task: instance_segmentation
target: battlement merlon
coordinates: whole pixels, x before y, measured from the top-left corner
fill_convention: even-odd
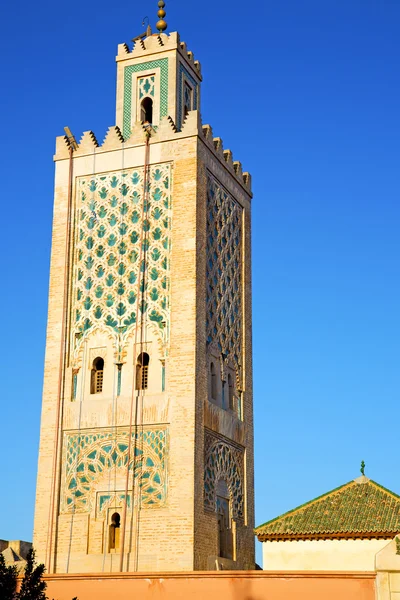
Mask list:
[[[118,53],[116,57],[116,62],[125,61],[134,58],[145,58],[150,55],[161,53],[172,50],[177,50],[182,58],[183,58],[196,76],[202,81],[201,68],[200,62],[194,59],[194,54],[187,49],[186,43],[180,41],[180,37],[178,32],[173,32],[170,34],[155,34],[136,41],[131,51],[126,43],[118,44]]]
[[[171,117],[163,117],[157,130],[152,133],[150,140],[151,145],[182,140],[189,137],[198,136],[221,164],[234,178],[245,191],[250,198],[252,197],[251,182],[251,175],[247,172],[243,172],[241,162],[233,160],[232,152],[228,149],[224,150],[222,139],[214,136],[210,125],[202,125],[201,121],[200,112],[196,110],[189,113],[183,123],[180,131],[178,131]],[[93,157],[100,154],[121,150],[125,151],[137,146],[144,146],[146,137],[146,130],[142,123],[138,122],[132,127],[129,137],[125,140],[118,126],[113,126],[109,128],[102,144],[101,145],[92,131],[84,132],[73,154],[73,158],[88,157]],[[66,136],[57,136],[56,141],[56,149],[54,157],[55,161],[67,160],[70,156],[70,144]]]

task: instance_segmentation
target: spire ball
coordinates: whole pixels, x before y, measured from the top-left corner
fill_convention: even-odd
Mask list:
[[[161,33],[167,29],[167,24],[164,18],[166,15],[166,13],[164,9],[165,5],[165,3],[163,0],[159,0],[158,5],[159,9],[157,14],[159,18],[159,20],[156,25],[156,27],[160,33]]]

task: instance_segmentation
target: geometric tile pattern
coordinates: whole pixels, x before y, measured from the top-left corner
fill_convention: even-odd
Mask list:
[[[232,508],[232,517],[235,519],[243,519],[244,515],[244,499],[243,486],[244,458],[243,449],[227,441],[216,436],[209,431],[205,429],[204,452],[204,503],[205,509],[215,512],[216,508],[216,491],[219,480],[223,479],[226,483],[229,491]]]
[[[127,505],[128,511],[131,507],[131,493],[125,496],[124,492],[112,492],[104,494],[103,493],[98,495],[97,502],[96,515],[100,515],[104,513],[107,509],[114,506],[122,507],[126,497]]]
[[[242,237],[242,208],[222,187],[209,173],[208,177],[207,208],[207,260],[206,264],[207,280],[207,344],[215,343],[220,351],[228,359],[232,360],[239,378],[241,374],[242,356],[242,300],[241,296],[242,278],[242,259],[241,255]]]
[[[138,84],[139,100],[146,96],[150,96],[154,97],[155,85],[155,76],[147,76],[149,77],[138,78]]]
[[[135,73],[146,70],[160,68],[160,119],[168,114],[168,58],[161,59],[150,61],[125,67],[124,72],[124,87],[123,110],[123,137],[128,140],[131,130],[132,92],[132,74]]]
[[[171,170],[169,164],[150,166],[146,204],[143,208],[143,167],[77,178],[77,230],[73,282],[73,314],[74,324],[71,341],[76,343],[75,353],[79,350],[85,337],[96,327],[102,329],[124,344],[124,340],[136,322],[137,298],[139,293],[139,312],[146,314],[148,319],[155,324],[161,340],[167,335],[169,318],[169,265],[171,218]],[[81,336],[74,340],[76,333]]]
[[[184,96],[185,92],[184,80],[186,79],[189,83],[192,88],[193,92],[193,105],[191,110],[198,110],[198,85],[196,81],[189,73],[183,65],[179,62],[178,97],[178,106],[177,125],[177,129],[180,130],[182,126],[184,113],[183,114],[183,109],[185,100]]]
[[[114,477],[125,480],[128,457],[129,428],[118,428],[117,430],[105,429],[91,431],[83,430],[79,433],[66,433],[64,439],[64,492],[62,498],[62,512],[90,512],[95,506],[96,485],[100,485],[104,491],[106,482],[114,481]],[[167,479],[166,470],[168,439],[168,431],[164,426],[155,428],[146,428],[136,433],[132,432],[131,455],[129,470],[132,472],[133,464],[135,481],[140,486],[141,506],[160,506],[165,503]]]

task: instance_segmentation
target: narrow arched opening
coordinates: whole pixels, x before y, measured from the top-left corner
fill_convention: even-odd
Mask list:
[[[111,522],[109,526],[109,550],[118,550],[120,546],[120,523],[121,521],[119,512],[115,512],[111,518]]]
[[[218,539],[219,545],[218,551],[220,557],[231,559],[233,559],[233,537],[231,511],[229,490],[225,480],[219,479],[216,490],[216,509],[218,520],[218,531],[219,535]]]
[[[150,358],[148,353],[144,352],[138,355],[136,365],[136,390],[143,390],[148,388],[148,383],[149,379],[148,374],[149,364]]]
[[[229,372],[228,377],[228,391],[229,405],[229,409],[232,410],[234,409],[234,388],[232,375]]]
[[[147,122],[151,124],[153,121],[153,100],[149,97],[147,97],[142,100],[141,105],[141,120],[143,123]]]
[[[213,400],[217,400],[217,381],[215,365],[212,361],[210,364],[210,369],[211,389],[211,397]]]
[[[104,359],[100,357],[96,357],[93,362],[91,373],[91,394],[95,394],[102,393],[103,389],[104,369]]]

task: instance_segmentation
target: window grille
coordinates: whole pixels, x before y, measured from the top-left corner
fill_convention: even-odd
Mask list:
[[[150,356],[146,353],[141,353],[138,357],[136,367],[136,390],[143,390],[148,388],[149,377],[148,373]]]
[[[104,372],[104,358],[98,357],[94,359],[91,372],[91,388],[90,390],[91,394],[95,394],[102,393],[103,386]]]
[[[95,393],[100,393],[102,392],[103,382],[103,377],[104,371],[102,370],[97,370],[95,373]]]

